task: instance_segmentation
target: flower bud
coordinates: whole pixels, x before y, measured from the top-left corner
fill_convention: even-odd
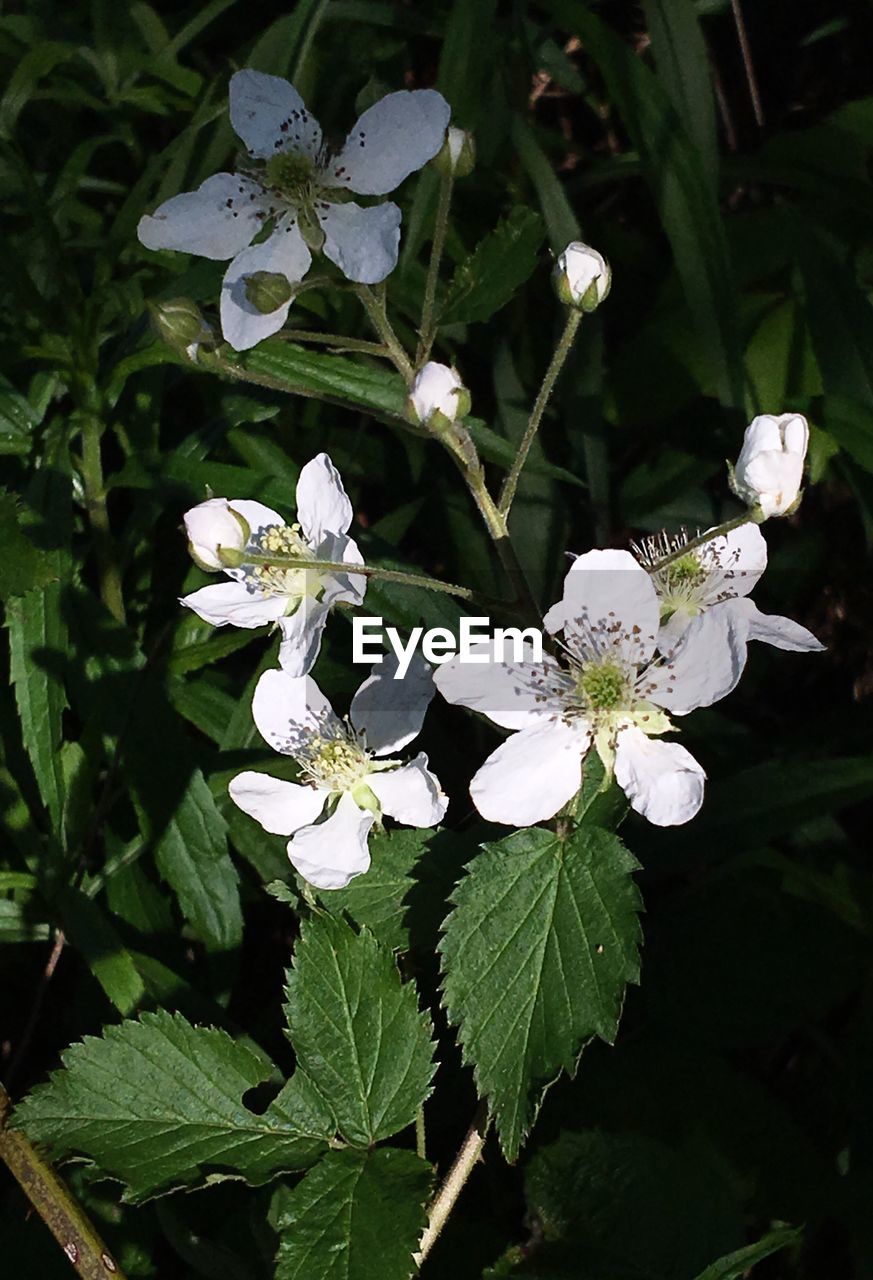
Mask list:
[[[759,510],[762,519],[791,514],[799,503],[803,469],[809,434],[806,418],[798,414],[762,415],[755,418],[746,430],[741,451],[730,478],[733,492],[750,506]]]
[[[197,305],[190,299],[184,297],[161,302],[148,304],[154,326],[161,339],[177,350],[184,351],[212,337],[212,331],[206,323]]]
[[[460,419],[466,417],[470,410],[470,396],[455,369],[432,361],[425,364],[415,377],[407,402],[407,415],[412,422],[439,430],[446,428]]]
[[[433,165],[440,174],[446,177],[462,178],[469,175],[475,166],[475,143],[472,133],[451,125],[447,131],[445,142],[433,160]]]
[[[247,521],[223,498],[211,498],[186,512],[184,518],[191,556],[202,569],[212,572],[228,567],[238,567],[242,562],[244,549],[249,540],[251,530]]]
[[[553,282],[558,296],[563,303],[586,313],[594,311],[607,296],[611,286],[611,269],[600,253],[584,243],[576,241],[570,243],[558,257],[553,272]]]
[[[246,298],[258,312],[265,315],[274,312],[291,300],[293,293],[292,285],[283,274],[260,271],[244,277]]]

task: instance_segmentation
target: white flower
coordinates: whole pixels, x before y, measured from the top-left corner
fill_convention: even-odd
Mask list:
[[[341,888],[369,868],[368,834],[383,814],[414,827],[432,827],[441,820],[449,803],[422,752],[407,763],[388,757],[417,737],[434,690],[430,668],[418,657],[403,680],[395,680],[396,658],[385,657],[353,697],[348,721],[338,718],[310,676],[292,677],[282,670],[269,670],[260,677],[253,700],[253,717],[262,737],[274,750],[297,759],[305,783],[293,783],[255,772],[242,772],[229,783],[229,794],[236,804],[272,834],[292,837],[286,847],[290,861],[304,878],[319,889]]]
[[[566,661],[463,663],[456,658],[439,668],[433,679],[446,699],[480,711],[501,726],[516,730],[481,766],[469,788],[477,808],[486,819],[523,827],[552,817],[580,791],[583,759],[593,745],[628,797],[632,807],[657,826],[675,825],[691,819],[702,804],[705,774],[698,762],[680,744],[655,740],[674,728],[666,712],[681,715],[726,696],[740,676],[730,628],[711,611],[694,619],[669,658],[656,659],[660,606],[651,578],[627,551],[597,550],[578,557],[567,576],[563,599],[545,614],[546,629],[564,634]]]
[[[330,608],[339,601],[361,604],[367,587],[364,576],[319,568],[319,562],[362,564],[359,548],[347,534],[353,512],[339,475],[327,454],[321,453],[302,468],[297,487],[297,523],[289,526],[279,514],[257,501],[213,498],[186,513],[185,522],[196,560],[203,566],[222,569],[232,581],[207,586],[183,598],[180,602],[217,627],[228,624],[250,629],[276,622],[283,636],[279,654],[281,666],[294,677],[309,672],[320,650],[322,634]],[[266,563],[271,555],[301,558],[308,562],[306,567],[282,567]],[[228,541],[235,530],[241,534],[245,527],[246,535],[235,542]]]
[[[763,518],[789,514],[799,499],[805,457],[808,445],[809,432],[806,419],[798,414],[785,414],[780,416],[762,415],[755,418],[746,430],[742,448],[732,476],[732,486],[737,495],[750,506],[759,507]]]
[[[611,288],[611,271],[609,265],[599,252],[586,244],[576,241],[569,244],[557,259],[553,273],[553,277],[558,295],[565,304],[573,306],[585,312],[591,312],[604,301]]]
[[[319,126],[292,85],[280,78],[248,69],[235,73],[230,82],[230,119],[248,154],[238,173],[219,173],[206,180],[197,190],[173,197],[139,222],[138,237],[147,248],[181,250],[215,260],[232,259],[224,277],[221,299],[223,337],[237,350],[245,350],[282,328],[292,299],[265,314],[248,297],[247,277],[260,273],[284,276],[292,285],[303,279],[311,263],[311,250],[321,250],[352,281],[372,284],[386,278],[397,262],[401,211],[392,201],[366,206],[347,200],[350,192],[368,196],[387,194],[434,156],[442,147],[451,111],[442,96],[433,90],[391,93],[361,115],[337,155],[330,151]],[[251,241],[269,226],[269,237],[251,246]]]
[[[431,423],[435,415],[439,414],[449,424],[469,413],[470,397],[456,370],[437,362],[431,361],[426,363],[416,375],[410,390],[409,401],[410,416],[418,423],[425,426]]]
[[[635,549],[642,564],[650,573],[661,603],[661,626],[658,645],[662,652],[669,651],[679,639],[692,619],[707,610],[717,611],[733,629],[738,647],[744,649],[748,640],[760,640],[781,649],[793,651],[822,651],[824,647],[806,628],[786,617],[763,614],[748,597],[767,567],[767,546],[759,527],[753,523],[746,523],[724,535],[715,537],[659,570],[655,566],[665,556],[681,549],[687,540],[685,535],[652,537]]]

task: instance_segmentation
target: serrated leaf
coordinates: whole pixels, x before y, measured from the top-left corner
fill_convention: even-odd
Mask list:
[[[414,885],[412,871],[425,850],[432,831],[404,830],[378,833],[370,838],[371,866],[366,875],[357,877],[344,889],[318,892],[319,900],[326,909],[335,914],[345,912],[360,926],[368,928],[383,945],[395,950],[408,948],[409,934],[404,921],[406,910],[405,898]]]
[[[455,271],[440,318],[440,323],[485,321],[510,301],[514,294],[535,270],[545,233],[541,218],[532,210],[517,206],[479,244],[474,251]]]
[[[14,387],[7,379],[0,377],[0,454],[25,454],[29,452],[33,441],[34,432],[39,420],[38,416],[29,402]]]
[[[427,1097],[434,1072],[430,1019],[418,1009],[415,987],[402,983],[392,955],[367,929],[356,935],[346,922],[320,914],[303,924],[292,967],[287,973],[286,1012],[298,1065],[333,1109],[339,1134],[352,1145],[367,1146],[390,1136],[414,1122],[417,1110]]]
[[[754,1244],[741,1249],[723,1257],[709,1266],[697,1276],[695,1280],[738,1280],[759,1262],[779,1251],[792,1245],[800,1243],[803,1233],[802,1228],[781,1227],[770,1232]]]
[[[319,1156],[332,1131],[330,1118],[306,1082],[293,1078],[262,1116],[250,1111],[243,1103],[243,1094],[270,1078],[273,1068],[269,1061],[251,1047],[234,1041],[222,1029],[193,1027],[183,1016],[162,1011],[106,1028],[101,1038],[87,1037],[61,1055],[64,1067],[35,1089],[14,1111],[14,1124],[57,1156],[82,1151],[104,1171],[128,1184],[125,1198],[135,1202],[175,1187],[190,1185],[211,1172],[232,1172],[258,1184],[277,1172],[306,1168]]]
[[[285,1203],[277,1225],[281,1236],[276,1262],[276,1280],[408,1280],[417,1271],[413,1257],[426,1221],[424,1205],[430,1190],[431,1170],[428,1164],[409,1151],[385,1148],[367,1153],[352,1150],[332,1151],[297,1185]]]
[[[357,409],[365,408],[395,417],[403,417],[406,391],[403,380],[397,373],[357,362],[347,357],[313,352],[290,342],[268,339],[240,357],[234,358],[240,369],[265,374],[298,393],[350,405]]]
[[[582,827],[566,838],[537,827],[518,832],[495,844],[485,845],[456,889],[441,945],[445,1003],[451,1023],[457,1026],[465,1060],[474,1066],[480,1096],[487,1097],[507,1159],[514,1160],[540,1106],[536,1095],[564,1069],[572,1074],[584,1043],[595,1035],[611,1043],[616,1034],[626,983],[638,981],[641,899],[630,874],[639,866],[617,837],[599,829]]]

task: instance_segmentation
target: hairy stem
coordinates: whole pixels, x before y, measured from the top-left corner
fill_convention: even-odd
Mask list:
[[[125,1280],[123,1273],[86,1215],[52,1167],[40,1157],[23,1134],[5,1127],[11,1100],[0,1084],[0,1156],[21,1186],[34,1208],[57,1240],[77,1274],[87,1280]]]
[[[428,358],[435,336],[434,312],[441,261],[447,232],[454,180],[452,174],[443,174],[440,182],[435,224],[423,302],[417,363],[421,364]]]
[[[426,576],[369,565],[320,560],[297,556],[279,555],[260,555],[243,551],[241,564],[280,568],[298,568],[355,575],[356,574],[423,588],[472,600],[476,594],[470,589]]]
[[[420,1266],[430,1253],[475,1165],[479,1161],[486,1138],[488,1123],[486,1106],[483,1102],[477,1110],[476,1115],[451,1168],[430,1207],[428,1225],[422,1236],[415,1262]]]
[[[422,1160],[426,1159],[426,1130],[423,1104],[417,1108],[415,1125],[416,1131],[416,1150],[417,1154]]]
[[[377,296],[369,285],[358,285],[356,291],[374,328],[385,345],[395,365],[409,386],[414,376],[413,365],[392,326],[387,316],[384,295]]]
[[[508,516],[517,488],[520,476],[529,452],[540,426],[541,421],[557,379],[569,353],[579,327],[583,312],[570,307],[564,329],[545,374],[511,468],[504,482],[499,501],[499,510],[503,516]]]
[[[689,541],[647,567],[650,573],[657,572],[682,558],[715,538],[722,536],[747,523],[762,523],[750,509],[716,527],[699,534]]]
[[[101,452],[102,424],[96,416],[86,412],[82,417],[81,429],[82,439],[82,477],[85,494],[86,511],[93,536],[98,568],[101,599],[116,620],[123,623],[125,619],[121,577],[114,555],[105,493]]]
[[[394,360],[385,344],[346,337],[340,334],[327,333],[298,329],[283,329],[276,336],[281,340],[329,346],[335,353],[350,352],[370,355],[383,359]]]

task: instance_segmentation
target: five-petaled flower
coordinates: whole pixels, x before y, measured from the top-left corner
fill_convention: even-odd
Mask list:
[[[320,453],[302,468],[296,489],[298,523],[289,526],[275,510],[253,500],[213,498],[188,511],[184,517],[192,554],[203,569],[222,569],[232,581],[203,587],[180,601],[209,623],[254,628],[274,622],[281,629],[280,664],[292,677],[309,672],[319,652],[323,630],[331,607],[338,603],[361,604],[366,590],[365,576],[321,567],[319,562],[362,564],[359,548],[347,534],[353,510],[334,465],[326,453]],[[299,566],[281,564],[282,558],[303,561]]]
[[[748,640],[759,640],[781,649],[799,652],[823,651],[824,647],[809,630],[789,618],[762,613],[749,596],[767,567],[767,544],[757,524],[747,523],[680,555],[662,568],[657,568],[659,561],[681,551],[689,540],[686,534],[651,536],[635,547],[640,562],[650,573],[661,603],[661,626],[658,645],[663,653],[678,641],[692,619],[707,610],[713,610],[726,619],[733,630],[739,652],[744,652]]]
[[[235,73],[230,82],[230,119],[248,154],[238,173],[216,173],[195,190],[172,197],[139,223],[138,237],[147,248],[181,250],[216,260],[232,259],[222,283],[221,319],[224,338],[237,350],[247,349],[284,326],[294,290],[272,310],[263,311],[264,302],[250,288],[249,277],[282,276],[293,286],[303,279],[311,263],[311,251],[322,251],[352,282],[378,283],[391,272],[397,261],[401,214],[393,201],[364,206],[347,199],[350,192],[366,196],[386,195],[438,153],[444,142],[451,112],[444,98],[433,89],[390,93],[361,115],[336,155],[325,142],[320,128],[294,87],[283,79],[248,69]],[[267,238],[250,243],[268,229]]]
[[[238,775],[229,783],[229,794],[236,804],[271,833],[291,837],[286,849],[291,863],[308,882],[320,889],[342,888],[371,865],[367,838],[372,827],[384,814],[406,825],[431,828],[443,818],[448,802],[423,752],[407,763],[392,757],[418,735],[434,690],[430,668],[419,658],[401,680],[395,680],[396,660],[386,656],[360,687],[352,700],[348,721],[339,719],[311,676],[293,678],[281,670],[266,671],[260,678],[253,699],[253,718],[264,740],[278,752],[295,758],[305,782],[288,782],[252,770]]]
[[[741,672],[730,627],[712,610],[695,618],[671,653],[656,659],[661,605],[649,575],[626,551],[595,550],[577,558],[567,576],[563,599],[546,613],[545,627],[553,633],[563,632],[565,661],[462,663],[454,658],[436,671],[435,683],[447,700],[480,711],[500,726],[517,731],[492,753],[472,780],[470,791],[478,810],[486,819],[523,827],[553,817],[580,791],[583,758],[593,745],[635,809],[655,825],[675,825],[691,819],[702,804],[705,774],[698,762],[679,743],[656,740],[674,728],[666,712],[682,715],[720,699],[733,688]]]

